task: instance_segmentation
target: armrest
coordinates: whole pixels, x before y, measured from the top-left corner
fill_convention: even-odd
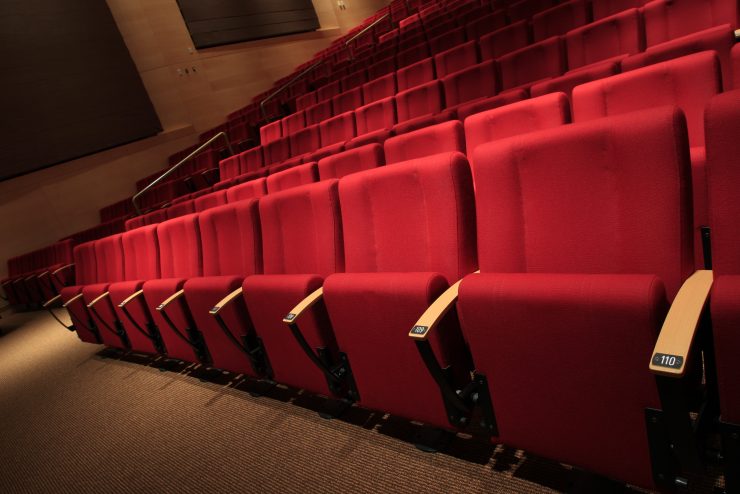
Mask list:
[[[23,281],[30,281],[35,278],[36,278],[36,275],[34,274],[32,274],[23,279]]]
[[[40,279],[44,276],[45,276],[49,274],[49,271],[48,270],[36,275],[38,279]]]
[[[323,288],[319,288],[305,298],[297,305],[283,318],[283,322],[287,324],[292,324],[296,323],[298,318],[310,308],[323,298]]]
[[[104,293],[97,297],[86,306],[89,308],[91,308],[101,300],[108,296],[109,296],[109,291],[104,292]]]
[[[139,290],[128,297],[118,305],[119,308],[123,308],[136,298],[142,295],[143,295],[143,290]]]
[[[70,269],[70,268],[74,267],[74,263],[72,263],[61,267],[52,272],[52,275],[55,276],[62,271],[66,269]]]
[[[184,289],[181,289],[169,297],[163,302],[158,306],[157,305],[156,310],[160,312],[164,310],[167,306],[184,295]]]
[[[693,342],[700,319],[707,302],[713,281],[713,272],[709,270],[698,270],[686,280],[676,296],[665,320],[653,352],[649,368],[653,373],[678,378],[684,375],[686,362]]]
[[[409,333],[410,338],[418,340],[426,340],[431,332],[455,304],[458,298],[459,286],[462,280],[459,280],[452,285],[432,303],[417,321]],[[479,270],[474,272],[479,274]]]
[[[243,288],[239,287],[221,300],[211,309],[210,308],[209,314],[215,316],[219,313],[222,308],[226,306],[243,293]]]
[[[63,308],[66,308],[73,303],[79,299],[81,299],[83,296],[82,292],[69,300],[62,305]]]
[[[48,308],[61,298],[61,295],[56,295],[56,296],[52,298],[43,304],[43,308]]]

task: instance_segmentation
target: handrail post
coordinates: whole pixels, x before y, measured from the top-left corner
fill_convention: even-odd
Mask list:
[[[138,205],[138,198],[150,189],[161,182],[165,178],[171,174],[186,162],[190,160],[217,139],[222,138],[225,140],[230,155],[233,155],[233,149],[227,135],[223,130],[212,137],[193,151],[186,157],[170,168],[144,188],[132,197],[132,203],[137,215],[141,215],[141,211]]]

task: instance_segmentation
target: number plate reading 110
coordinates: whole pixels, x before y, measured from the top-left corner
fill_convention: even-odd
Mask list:
[[[672,355],[666,354],[656,353],[653,358],[653,364],[657,366],[670,368],[675,369],[680,369],[683,363],[683,357],[679,356]]]

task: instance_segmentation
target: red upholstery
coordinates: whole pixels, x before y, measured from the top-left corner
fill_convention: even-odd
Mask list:
[[[353,149],[371,144],[382,144],[393,135],[392,130],[381,129],[360,135],[345,144],[345,150]]]
[[[307,358],[282,322],[282,318],[303,298],[321,286],[323,278],[327,274],[343,270],[343,251],[336,179],[322,182],[265,197],[260,203],[260,217],[263,229],[264,275],[248,277],[243,284],[244,297],[255,327],[265,346],[276,380],[322,394],[329,394],[324,376]],[[324,310],[318,305],[301,318],[300,328],[312,348],[325,347],[336,357],[336,346]]]
[[[396,113],[396,101],[394,97],[389,97],[359,108],[355,111],[355,115],[357,135],[360,136],[369,132],[386,129],[391,129],[397,120]]]
[[[237,201],[261,197],[267,193],[266,184],[266,178],[258,178],[232,187],[226,190],[228,203],[238,202]]]
[[[440,81],[436,80],[396,94],[396,100],[398,123],[418,117],[437,113],[441,111],[443,107],[442,85]]]
[[[166,209],[166,219],[171,219],[195,212],[195,200],[191,199],[174,204]]]
[[[462,123],[456,120],[446,122],[410,132],[388,139],[384,144],[384,150],[387,164],[391,164],[442,153],[458,152],[465,153],[465,137]]]
[[[632,8],[640,7],[650,0],[592,0],[592,11],[594,20],[598,20]]]
[[[520,0],[520,1],[512,3],[507,8],[509,19],[513,22],[530,18],[536,14],[552,7],[557,4],[557,0]]]
[[[548,78],[562,75],[565,70],[565,60],[563,39],[559,37],[554,37],[547,40],[540,42],[510,53],[499,58],[498,62],[501,72],[502,90],[521,86]]]
[[[711,308],[722,421],[740,425],[740,375],[737,370],[737,353],[740,346],[740,334],[737,330],[740,316],[740,238],[737,227],[737,220],[740,208],[737,192],[740,181],[739,151],[737,131],[740,120],[740,92],[734,91],[714,97],[706,109],[706,134],[707,160],[713,263],[715,278],[711,298]]]
[[[304,154],[312,152],[321,147],[321,142],[319,125],[312,125],[290,136],[290,146],[291,152],[294,157],[300,156]]]
[[[428,32],[427,35],[429,39],[429,46],[432,54],[439,53],[450,49],[458,45],[465,43],[466,39],[466,32],[464,27],[449,30],[445,32],[440,31],[448,26],[440,26],[434,30],[436,32]],[[456,22],[453,18],[448,24],[456,25]],[[437,35],[438,30],[441,34]]]
[[[243,152],[239,154],[241,161],[241,174],[257,171],[259,169],[265,164],[263,159],[262,148],[259,146]]]
[[[679,110],[663,109],[557,128],[485,145],[474,152],[480,274],[467,277],[461,284],[458,305],[461,323],[472,352],[476,370],[487,377],[501,439],[506,444],[643,487],[653,487],[644,411],[646,407],[660,408],[654,376],[645,369],[669,301],[692,270],[688,144],[684,119]],[[584,359],[582,355],[601,355],[599,359]]]
[[[597,62],[615,57],[638,53],[644,48],[641,18],[638,9],[631,9],[570,31],[565,37],[567,52],[568,65],[570,69],[581,67]]]
[[[219,162],[219,176],[220,180],[223,180],[237,176],[241,173],[240,169],[241,163],[241,159],[239,155],[235,155]]]
[[[570,98],[573,88],[579,85],[596,80],[605,78],[619,73],[620,69],[620,63],[611,61],[613,62],[608,62],[598,63],[570,71],[562,76],[544,81],[534,85],[530,89],[530,93],[532,97],[536,97],[553,92],[561,92],[566,93]]]
[[[363,102],[362,88],[358,87],[347,91],[346,91],[332,98],[332,107],[334,115],[339,115],[343,113],[351,111],[358,107],[362,106]]]
[[[374,143],[346,151],[324,158],[318,162],[318,171],[320,180],[326,180],[334,178],[340,178],[348,174],[366,170],[381,166],[385,163],[383,148],[380,144]]]
[[[398,53],[396,57],[397,65],[399,69],[412,64],[426,58],[430,57],[431,55],[428,45],[424,41]]]
[[[324,101],[329,100],[341,92],[341,87],[339,81],[335,81],[320,87],[317,90],[317,101],[320,102]]]
[[[481,37],[479,41],[479,46],[481,54],[481,61],[496,59],[506,54],[525,47],[530,43],[530,35],[527,21],[523,20],[512,24]]]
[[[568,99],[563,93],[553,93],[540,97],[516,102],[483,112],[472,115],[465,120],[465,139],[471,163],[475,163],[478,148],[487,143],[509,137],[567,124],[570,120],[570,107]]]
[[[396,72],[396,76],[398,91],[403,91],[420,85],[426,83],[435,79],[434,59],[430,58],[426,58],[422,60],[402,68]]]
[[[207,209],[223,205],[227,202],[226,190],[222,190],[214,192],[198,197],[194,201],[195,212],[201,212]]]
[[[406,335],[416,318],[453,281],[475,268],[472,191],[469,168],[463,154],[448,153],[398,164],[344,177],[340,182],[340,193],[347,273],[329,276],[324,285],[324,298],[340,349],[347,353],[358,388],[361,405],[442,427],[449,427],[446,414],[438,389],[419,358],[413,343]],[[458,329],[453,321],[435,334],[433,345],[444,365],[449,363],[464,372],[467,366]]]
[[[364,101],[368,103],[368,104],[384,98],[394,96],[397,90],[395,75],[393,72],[364,84],[362,88]]]
[[[296,107],[298,111],[304,110],[313,105],[317,103],[317,96],[315,91],[312,91],[296,98]]]
[[[287,137],[274,141],[267,145],[262,147],[264,158],[264,165],[267,166],[284,161],[290,157],[290,140],[293,136],[289,138]]]
[[[584,25],[589,22],[589,4],[584,0],[572,0],[548,9],[537,14],[532,17],[532,24],[535,42],[541,41],[553,36],[562,35],[573,29]]]
[[[732,66],[732,71],[733,89],[740,89],[740,44],[736,44],[731,50]]]
[[[306,125],[315,125],[326,119],[331,117],[333,113],[332,104],[331,100],[327,100],[318,103],[310,107],[305,110],[306,116]]]
[[[516,89],[507,91],[492,97],[476,100],[458,105],[455,109],[458,119],[464,122],[468,116],[515,102],[523,100],[528,98],[528,91],[521,89]]]
[[[124,281],[124,261],[123,256],[122,233],[97,240],[94,245],[96,266],[96,277],[97,283],[87,284],[82,287],[83,299],[87,305],[107,291],[110,283]],[[115,319],[114,310],[109,298],[105,298],[95,304],[95,311],[90,312],[91,318],[99,329],[98,333],[103,343],[107,346],[118,348],[125,348],[125,343],[116,332],[113,322]]]
[[[303,111],[298,111],[287,116],[282,119],[282,134],[287,137],[301,130],[306,127],[305,112]]]
[[[371,82],[376,79],[385,75],[393,73],[396,71],[396,62],[394,56],[390,56],[390,57],[382,59],[378,61],[372,65],[368,67],[368,75]],[[368,101],[366,97],[365,101]]]
[[[355,137],[356,133],[354,113],[351,110],[345,113],[324,121],[319,125],[321,146],[327,146],[333,144],[345,142]]]
[[[478,63],[478,57],[477,44],[474,40],[469,42],[462,44],[438,54],[434,58],[437,76],[439,78],[466,68]]]
[[[643,9],[647,46],[652,46],[673,39],[719,25],[730,24],[730,30],[737,28],[738,22],[737,0],[705,0],[698,2],[691,0],[655,0],[645,5]]]
[[[190,278],[184,283],[185,297],[196,326],[202,334],[209,351],[212,366],[234,372],[256,375],[245,353],[233,344],[216,323],[208,311],[228,294],[240,286],[245,277],[262,272],[261,255],[261,241],[258,212],[258,200],[252,199],[211,209],[200,215],[199,220],[203,253],[203,277]],[[236,339],[241,341],[244,334],[251,330],[244,304],[233,304],[224,310],[221,315]]]
[[[268,144],[282,137],[282,126],[280,121],[275,121],[260,128],[260,141],[263,146]]]
[[[481,17],[467,25],[467,38],[471,40],[475,40],[491,32],[505,27],[507,23],[506,14],[504,10],[498,10]]]
[[[459,71],[452,73],[441,79],[444,89],[445,102],[448,108],[456,106],[464,103],[482,98],[494,96],[497,92],[496,71],[494,60],[490,60],[480,64],[474,65]]]
[[[347,92],[367,82],[367,75],[365,70],[361,69],[350,73],[350,74],[344,77],[340,81],[340,85],[343,91]]]
[[[317,166],[315,162],[309,163],[297,166],[269,175],[266,180],[267,193],[272,194],[276,192],[301,185],[303,185],[318,181],[318,177]]]

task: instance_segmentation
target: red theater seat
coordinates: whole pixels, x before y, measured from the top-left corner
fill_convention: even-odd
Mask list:
[[[267,193],[266,184],[266,178],[257,178],[231,187],[226,190],[227,198],[227,202],[231,203],[247,199],[258,198]]]
[[[290,136],[272,142],[266,146],[262,146],[262,150],[264,158],[264,165],[267,166],[277,163],[279,163],[289,158],[291,154],[290,141],[295,136]]]
[[[396,71],[396,65],[395,56],[392,56],[379,60],[373,64],[368,67],[368,77],[371,82],[376,79],[385,75],[393,73]]]
[[[565,38],[569,68],[574,69],[605,60],[637,53],[644,48],[640,12],[636,9],[631,9],[568,32]]]
[[[241,174],[252,172],[259,170],[264,164],[262,149],[260,146],[253,148],[245,151],[239,154],[241,166]]]
[[[339,115],[346,112],[351,111],[358,107],[362,106],[363,102],[362,88],[358,87],[344,92],[336,96],[332,100],[333,115]]]
[[[339,143],[343,143],[355,137],[356,133],[355,119],[354,112],[348,110],[348,112],[338,115],[330,119],[325,120],[319,125],[321,145],[325,147],[331,145]]]
[[[396,73],[396,78],[398,91],[403,91],[431,81],[435,79],[435,75],[434,60],[431,58],[427,58],[420,61],[399,69]]]
[[[335,81],[322,86],[317,89],[317,102],[323,102],[328,100],[341,93],[341,86],[339,81]]]
[[[560,76],[565,72],[566,64],[563,39],[559,37],[554,37],[515,51],[501,57],[497,60],[501,74],[501,84],[502,90],[524,86],[550,78]]]
[[[287,116],[282,119],[282,134],[287,137],[303,129],[306,125],[305,112],[301,110]]]
[[[531,18],[536,14],[552,7],[559,2],[556,0],[519,0],[521,1],[511,3],[507,8],[508,16],[511,22],[514,22]]]
[[[396,95],[397,89],[395,73],[390,73],[364,84],[362,88],[364,101],[369,104],[378,100]]]
[[[450,74],[441,79],[444,89],[444,96],[447,108],[452,108],[471,101],[483,98],[494,96],[497,92],[496,68],[493,59],[485,62],[472,66]]]
[[[385,161],[383,150],[383,146],[377,143],[374,143],[348,150],[322,159],[318,162],[319,180],[326,180],[334,178],[340,178],[351,173],[362,171],[384,165]]]
[[[194,200],[194,204],[195,212],[201,212],[211,208],[226,204],[227,201],[226,190],[220,190],[199,197]]]
[[[738,19],[737,0],[703,0],[698,2],[693,0],[655,0],[646,4],[643,8],[647,46],[651,46],[709,28],[721,25],[728,25],[729,30],[734,30],[738,25]]]
[[[442,153],[458,152],[465,153],[465,137],[462,123],[456,120],[445,122],[427,127],[390,138],[384,142],[384,151],[387,164],[395,163]]]
[[[260,128],[260,142],[263,146],[281,138],[282,136],[282,125],[280,121],[276,121],[269,124],[265,125]]]
[[[629,9],[642,7],[648,0],[592,0],[592,11],[594,20],[598,20],[618,13]]]
[[[317,103],[317,96],[315,91],[312,91],[296,98],[296,107],[298,111],[304,110],[313,105]]]
[[[306,125],[310,126],[315,125],[326,119],[331,118],[333,112],[331,100],[326,100],[318,103],[306,109]]]
[[[239,155],[235,155],[230,157],[219,162],[219,176],[220,180],[223,180],[235,177],[241,174],[241,159]]]
[[[319,125],[312,125],[294,134],[290,138],[290,148],[293,156],[298,157],[314,151],[320,148],[321,146]]]
[[[437,77],[440,78],[478,63],[478,56],[477,43],[474,41],[470,41],[459,45],[437,54],[434,59]]]
[[[546,80],[540,83],[532,85],[530,89],[530,93],[532,97],[536,97],[553,92],[563,92],[570,98],[573,88],[582,84],[614,75],[620,72],[620,62],[612,61],[593,64],[567,72],[562,76]]]
[[[476,40],[487,34],[499,29],[503,28],[507,25],[507,20],[505,10],[498,10],[487,14],[471,22],[467,26],[467,39],[472,40]]]
[[[514,89],[502,93],[492,97],[474,100],[470,102],[458,105],[455,109],[458,120],[464,121],[471,115],[519,101],[526,100],[529,96],[528,91],[524,89]]]
[[[179,202],[170,206],[165,210],[166,214],[166,219],[171,219],[186,215],[187,214],[191,214],[195,212],[195,199],[190,199],[185,201]]]
[[[396,59],[398,68],[400,69],[431,56],[431,55],[427,42],[421,42],[405,50],[398,52]]]
[[[396,101],[394,97],[389,97],[356,109],[355,116],[357,135],[362,136],[368,133],[381,130],[390,130],[397,121],[396,110]]]
[[[443,108],[443,103],[442,82],[435,80],[398,93],[395,99],[397,110],[398,122],[402,122],[423,116],[432,115],[440,112]]]
[[[519,21],[481,37],[479,41],[479,45],[482,61],[498,58],[506,54],[528,46],[530,42],[530,33],[527,21]]]
[[[562,35],[573,29],[587,24],[590,20],[589,4],[584,0],[571,0],[541,12],[533,16],[532,20],[532,24],[535,42],[541,41],[553,36]]]
[[[435,28],[435,32],[427,33],[431,53],[436,54],[451,49],[456,46],[465,43],[466,39],[466,34],[464,26],[444,32]],[[454,18],[447,24],[456,25]],[[442,30],[448,26],[441,26]]]
[[[311,183],[318,181],[318,177],[317,166],[315,162],[300,165],[269,175],[266,180],[267,193],[271,194],[294,187]]]

